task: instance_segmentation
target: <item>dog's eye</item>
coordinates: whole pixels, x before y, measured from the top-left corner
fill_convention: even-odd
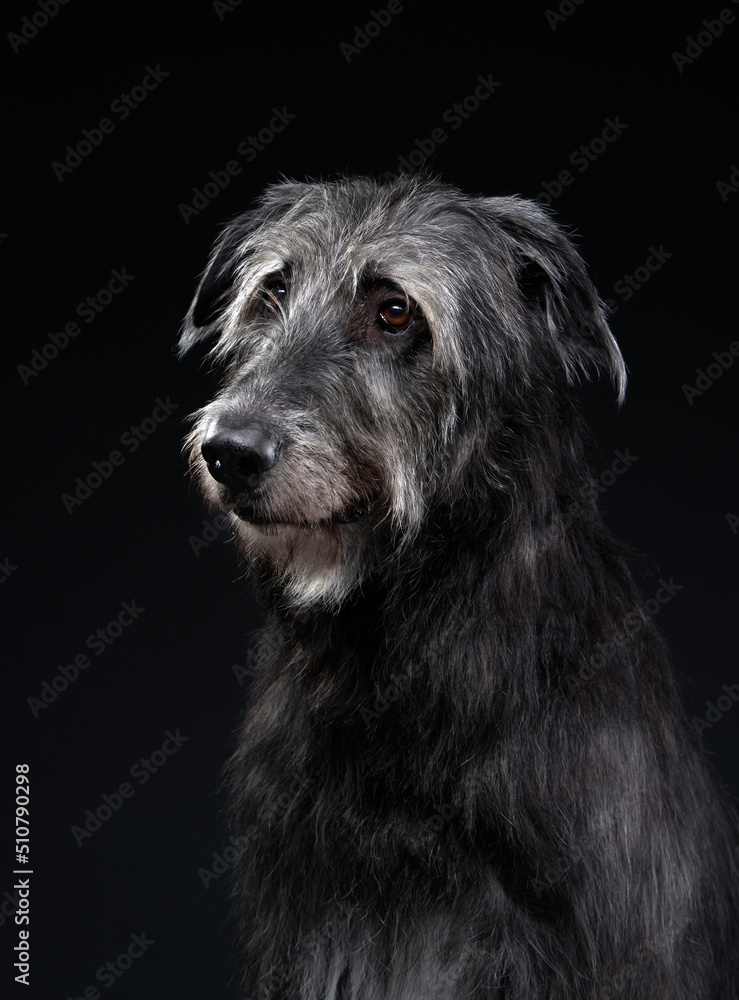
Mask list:
[[[392,300],[383,304],[380,309],[378,315],[379,324],[386,330],[395,333],[404,332],[413,322],[414,316],[408,304],[401,300]]]
[[[273,309],[285,300],[287,294],[287,290],[285,280],[280,277],[270,278],[265,284],[264,289],[264,299],[265,305]]]

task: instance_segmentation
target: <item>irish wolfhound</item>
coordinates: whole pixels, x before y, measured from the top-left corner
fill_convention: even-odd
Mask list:
[[[186,320],[182,348],[217,333],[213,354],[225,367],[224,389],[199,413],[189,446],[209,504],[228,511],[239,550],[257,577],[267,615],[249,704],[230,771],[234,831],[241,845],[236,876],[248,996],[286,1000],[730,1000],[739,980],[737,826],[733,807],[708,769],[696,733],[688,726],[668,660],[617,545],[597,510],[589,443],[572,386],[584,372],[607,371],[623,397],[626,371],[593,287],[570,240],[538,206],[517,198],[473,198],[429,178],[403,178],[383,185],[367,179],[279,184],[222,232]]]

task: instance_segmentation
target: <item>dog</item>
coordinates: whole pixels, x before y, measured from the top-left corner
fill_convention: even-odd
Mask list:
[[[350,177],[324,183],[281,182],[268,189],[255,208],[232,221],[219,237],[182,329],[181,350],[215,335],[211,356],[224,367],[223,389],[199,412],[187,444],[208,504],[227,513],[239,551],[256,580],[265,612],[247,710],[228,769],[233,832],[241,846],[234,876],[246,996],[268,1000],[729,1000],[736,998],[739,969],[736,808],[706,764],[698,737],[688,723],[668,658],[631,575],[626,552],[611,536],[596,505],[593,444],[581,416],[576,384],[583,377],[607,373],[622,401],[626,369],[593,285],[570,238],[540,206],[519,197],[472,197],[430,176],[403,176],[390,182]]]

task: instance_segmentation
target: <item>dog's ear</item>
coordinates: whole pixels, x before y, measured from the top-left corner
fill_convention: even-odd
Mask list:
[[[202,277],[184,323],[180,339],[180,352],[184,353],[196,342],[219,330],[222,315],[234,282],[236,269],[240,256],[238,251],[245,238],[252,230],[251,213],[247,213],[233,220],[223,232],[214,246],[209,263]]]
[[[282,218],[310,186],[300,182],[284,181],[267,188],[256,208],[237,216],[226,226],[214,245],[207,267],[201,279],[189,310],[183,323],[179,343],[179,351],[181,355],[188,351],[194,344],[220,331],[225,311],[231,296],[239,267],[248,259],[251,237],[261,228]]]
[[[595,372],[608,373],[617,392],[619,402],[623,402],[626,386],[626,368],[619,348],[609,328],[604,306],[572,241],[541,207],[532,202],[514,198],[485,199],[507,241],[509,258],[515,261],[515,276],[521,297],[547,340],[547,346],[554,349],[570,381],[575,382],[579,371],[589,375]]]

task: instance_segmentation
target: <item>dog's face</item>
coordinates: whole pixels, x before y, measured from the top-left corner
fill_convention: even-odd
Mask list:
[[[212,353],[225,367],[224,389],[200,413],[189,441],[192,461],[210,503],[229,511],[241,553],[278,574],[292,604],[337,601],[396,545],[412,538],[433,508],[464,488],[465,470],[484,455],[491,479],[497,476],[490,442],[498,431],[490,398],[501,398],[500,415],[536,389],[536,356],[554,358],[564,381],[578,365],[600,362],[621,376],[619,356],[576,252],[539,209],[514,199],[474,199],[435,182],[404,179],[386,186],[362,179],[331,184],[282,184],[270,189],[257,209],[231,223],[217,245],[185,323],[182,349],[213,332],[220,335]]]

